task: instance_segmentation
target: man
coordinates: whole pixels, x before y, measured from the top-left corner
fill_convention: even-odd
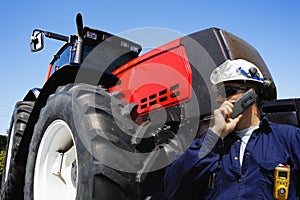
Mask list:
[[[238,199],[274,199],[274,195],[282,199],[286,198],[288,193],[288,199],[300,199],[300,129],[292,126],[271,123],[264,117],[260,115],[260,109],[261,101],[265,99],[265,93],[269,93],[264,88],[265,81],[260,71],[254,64],[242,59],[236,60],[228,60],[213,71],[210,78],[213,85],[212,90],[219,92],[215,102],[220,105],[214,112],[214,123],[204,136],[193,141],[188,150],[166,169],[164,181],[166,196],[170,199],[199,199],[223,199],[227,200]],[[258,97],[256,101],[235,118],[231,118],[235,103],[244,93],[254,90]],[[288,190],[285,182],[277,182],[283,186],[274,188],[274,175],[275,167],[282,167],[283,170],[289,170]]]

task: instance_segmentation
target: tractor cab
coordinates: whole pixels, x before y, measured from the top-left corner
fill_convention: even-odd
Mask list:
[[[66,65],[73,64],[82,64],[91,51],[93,51],[93,55],[99,58],[98,67],[105,67],[105,69],[101,70],[110,73],[119,67],[130,61],[138,56],[142,49],[141,45],[128,40],[124,38],[119,37],[106,32],[86,27],[83,28],[81,15],[78,13],[76,23],[77,21],[77,35],[66,36],[46,31],[35,29],[32,33],[30,40],[30,47],[32,52],[36,52],[42,50],[44,47],[44,37],[52,38],[58,40],[65,42],[65,43],[61,48],[54,56],[54,57],[50,63],[46,79],[48,80],[52,74]]]

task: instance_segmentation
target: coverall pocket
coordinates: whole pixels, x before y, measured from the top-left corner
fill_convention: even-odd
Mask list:
[[[222,180],[222,176],[220,172],[220,170],[217,171],[213,173],[211,173],[208,182],[208,188],[207,192],[206,199],[213,199],[216,200],[220,193]]]
[[[275,168],[281,163],[278,161],[263,161],[265,162],[261,162],[259,166],[260,166],[259,171],[260,169],[260,176],[257,185],[258,189],[257,187],[258,194],[257,192],[257,199],[274,199],[273,195],[274,179],[274,172]]]

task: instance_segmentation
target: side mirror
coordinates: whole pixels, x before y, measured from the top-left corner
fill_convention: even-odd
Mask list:
[[[32,52],[36,52],[42,50],[44,46],[44,32],[40,30],[34,30],[31,36],[30,41],[30,47]]]

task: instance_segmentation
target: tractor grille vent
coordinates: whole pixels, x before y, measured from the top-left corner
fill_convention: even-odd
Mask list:
[[[160,91],[157,93],[152,94],[147,97],[141,99],[140,102],[140,107],[141,109],[145,109],[152,106],[156,104],[159,104],[164,105],[170,101],[172,102],[178,99],[176,98],[180,96],[180,91],[178,91],[179,87],[179,84],[175,84],[177,85],[172,86],[168,89],[164,89]]]

